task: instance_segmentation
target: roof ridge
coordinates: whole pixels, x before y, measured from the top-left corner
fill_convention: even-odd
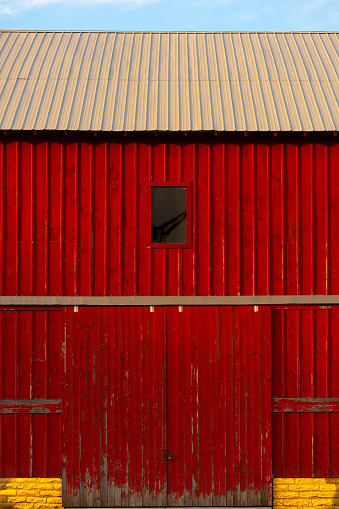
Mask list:
[[[308,30],[276,31],[259,30],[257,31],[249,31],[243,30],[239,31],[235,30],[222,31],[218,30],[217,31],[209,30],[193,31],[195,30],[187,31],[165,30],[91,30],[76,29],[70,30],[59,30],[39,29],[35,30],[15,29],[0,29],[0,33],[99,33],[106,34],[110,33],[133,34],[339,34],[339,31],[314,30],[316,31]]]

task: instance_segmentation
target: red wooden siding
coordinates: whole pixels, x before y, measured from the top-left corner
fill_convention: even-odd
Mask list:
[[[60,383],[61,367],[61,311],[12,311],[0,311],[0,341],[1,347],[0,370],[1,405],[0,414],[0,438],[1,448],[0,477],[59,477],[61,472],[61,446],[60,442],[61,416],[61,387]]]
[[[229,138],[230,142],[222,143],[222,137],[173,137],[130,135],[126,137],[115,135],[116,142],[104,142],[100,136],[70,135],[53,139],[49,135],[30,137],[12,134],[1,137],[0,150],[1,207],[3,216],[0,225],[0,292],[4,295],[203,295],[339,294],[339,222],[337,211],[339,204],[339,146],[334,137],[327,136],[316,142],[304,137],[286,138],[284,142],[268,135]],[[191,249],[151,249],[148,244],[150,227],[149,190],[147,184],[151,181],[159,183],[184,181],[192,183],[193,240]]]
[[[274,310],[272,324],[272,381],[273,409],[280,412],[272,415],[273,431],[273,474],[277,477],[339,477],[339,414],[338,410],[339,386],[338,372],[339,368],[339,349],[337,340],[339,333],[339,310]],[[338,401],[331,401],[334,397]]]
[[[271,505],[271,475],[270,309],[266,308],[255,314],[253,308],[209,307],[184,307],[181,313],[177,307],[156,307],[152,313],[149,307],[125,308],[95,308],[68,309],[64,354],[63,458],[64,504],[68,507],[118,506]],[[163,461],[163,452],[174,455],[172,459]]]

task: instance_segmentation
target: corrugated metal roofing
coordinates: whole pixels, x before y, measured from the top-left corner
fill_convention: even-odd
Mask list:
[[[339,33],[210,33],[68,32],[0,31],[0,130],[163,131],[339,131]]]

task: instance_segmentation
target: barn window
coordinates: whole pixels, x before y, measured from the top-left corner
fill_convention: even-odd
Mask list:
[[[190,186],[182,183],[177,184],[155,185],[151,185],[151,243],[152,247],[185,247],[189,247],[190,235],[189,227],[190,225]]]

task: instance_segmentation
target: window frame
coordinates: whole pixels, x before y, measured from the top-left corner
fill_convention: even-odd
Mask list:
[[[149,194],[149,202],[148,206],[149,214],[149,239],[148,243],[149,247],[157,249],[162,248],[162,249],[166,248],[185,249],[192,247],[192,182],[151,182],[148,184]],[[151,238],[152,217],[151,200],[151,187],[177,187],[186,188],[186,243],[152,243]]]

